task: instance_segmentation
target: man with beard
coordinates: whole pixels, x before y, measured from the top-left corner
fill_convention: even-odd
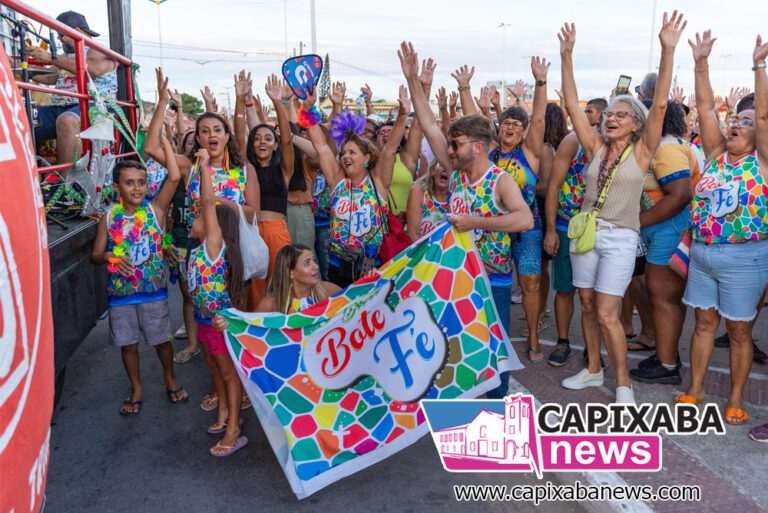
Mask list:
[[[77,135],[80,130],[80,110],[77,98],[53,94],[51,98],[51,105],[38,108],[38,125],[35,129],[35,140],[57,139],[58,163],[73,162]],[[31,80],[48,85],[55,85],[56,89],[72,92],[77,92],[76,68],[74,55],[75,51],[75,40],[68,36],[59,32],[58,36],[64,53],[53,60],[51,53],[39,47],[30,48],[30,57],[42,65],[51,65],[58,69],[57,74],[39,75]],[[99,92],[115,99],[117,91],[117,63],[106,55],[86,47],[86,61],[87,71]],[[57,20],[90,37],[96,37],[100,35],[90,29],[85,17],[81,14],[73,11],[68,11],[58,15]]]

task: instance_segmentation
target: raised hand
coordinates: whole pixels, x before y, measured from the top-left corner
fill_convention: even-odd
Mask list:
[[[365,97],[367,102],[370,102],[372,99],[372,90],[368,84],[366,83],[363,88],[362,86],[360,89],[361,93],[366,96]]]
[[[688,100],[688,105],[689,107],[692,111],[696,109],[696,97],[694,93],[690,93]]]
[[[172,93],[169,89],[169,95],[171,100],[181,109],[183,101],[182,97],[181,92],[180,94],[178,90],[174,90]]]
[[[281,80],[281,100],[286,101],[291,100],[294,95],[293,91],[287,81]]]
[[[409,79],[418,77],[419,71],[419,63],[418,56],[414,48],[412,43],[403,41],[398,51],[398,55],[405,78]]]
[[[768,41],[764,44],[762,39],[760,35],[757,35],[755,48],[753,52],[753,64],[757,64],[764,63],[768,55]]]
[[[450,74],[457,82],[460,87],[464,88],[469,87],[470,81],[474,74],[475,70],[474,66],[470,68],[468,65],[463,65],[454,72]]]
[[[668,15],[665,11],[663,18],[662,27],[659,34],[659,38],[662,48],[674,49],[677,45],[680,39],[682,33],[687,25],[687,20],[684,20],[682,13],[678,13],[676,9],[672,14],[671,18],[668,18]]]
[[[531,68],[533,76],[536,81],[546,81],[549,68],[551,63],[542,57],[535,56],[531,58]]]
[[[450,95],[449,106],[451,108],[455,108],[458,102],[458,97],[459,99],[458,93],[454,91],[451,91]]]
[[[408,88],[404,85],[399,85],[399,99],[398,97],[399,108],[398,115],[401,116],[407,115],[411,112],[412,104],[409,95]]]
[[[265,86],[265,91],[269,98],[275,103],[279,103],[282,98],[282,82],[274,73],[268,77],[267,82]]]
[[[737,104],[739,100],[745,96],[750,92],[749,88],[741,87],[731,88],[729,93],[725,100],[727,108],[729,112],[734,112]]]
[[[203,97],[204,101],[209,102],[207,103],[213,104],[216,102],[215,98],[212,92],[208,86],[206,85],[202,91],[201,89],[201,94]]]
[[[513,96],[520,99],[524,99],[526,90],[526,83],[522,80],[517,80],[512,87],[507,88],[508,92]]]
[[[421,71],[419,79],[422,85],[427,86],[431,86],[433,80],[434,74],[436,67],[436,63],[430,58],[422,62],[422,66]]]
[[[164,76],[162,68],[155,68],[156,73],[157,85],[158,96],[159,100],[167,101],[169,97],[168,86],[168,78]]]
[[[491,96],[490,87],[482,87],[480,91],[480,97],[475,97],[475,101],[478,105],[481,110],[490,109]]]
[[[496,106],[500,106],[501,98],[500,92],[497,89],[495,85],[490,86],[491,103]]]
[[[673,87],[670,94],[670,98],[678,104],[683,104],[685,100],[686,96],[684,95],[684,91],[682,87]]]
[[[317,99],[316,92],[317,91],[313,91],[310,93],[308,93],[306,98],[302,102],[302,108],[306,110],[308,110],[312,108],[315,104]]]
[[[697,32],[695,36],[696,41],[695,43],[689,39],[688,42],[692,49],[694,61],[703,61],[707,60],[712,50],[713,45],[717,38],[712,38],[711,30],[707,30],[701,35]]]
[[[445,88],[444,87],[440,87],[436,96],[437,103],[439,109],[443,110],[448,108],[448,100]]]
[[[570,24],[565,23],[558,34],[558,39],[560,43],[560,55],[572,54],[576,39],[576,31],[574,22]]]
[[[330,93],[330,98],[333,104],[338,105],[342,105],[346,94],[346,82],[335,82],[333,85],[331,95]]]
[[[245,71],[241,70],[239,74],[234,77],[234,84],[235,92],[237,96],[243,98],[247,97],[252,89],[252,81],[250,72],[246,75]]]

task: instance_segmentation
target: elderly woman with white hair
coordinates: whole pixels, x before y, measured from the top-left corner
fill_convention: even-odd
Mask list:
[[[586,188],[581,220],[588,234],[594,228],[594,239],[585,236],[580,241],[577,217],[571,220],[568,233],[572,240],[571,245],[574,285],[578,288],[582,310],[582,327],[589,357],[588,367],[563,381],[562,385],[570,390],[603,385],[603,374],[600,361],[600,335],[605,339],[609,356],[616,370],[616,403],[635,403],[627,367],[626,337],[618,315],[619,305],[632,276],[640,230],[640,201],[647,170],[661,138],[662,128],[672,78],[674,50],[686,24],[676,10],[669,19],[665,13],[659,37],[662,48],[658,79],[650,113],[637,99],[624,95],[613,98],[605,112],[599,135],[590,125],[586,116],[579,106],[574,76],[572,56],[576,33],[574,24],[565,24],[559,35],[562,70],[562,84],[565,103],[579,140],[591,163],[586,173]]]

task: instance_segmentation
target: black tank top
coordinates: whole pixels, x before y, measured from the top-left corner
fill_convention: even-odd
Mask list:
[[[280,160],[279,158],[273,158],[270,164],[265,167],[256,167],[256,174],[259,182],[260,190],[260,207],[263,212],[264,210],[279,213],[285,216],[287,209],[287,197],[288,193],[282,171]]]

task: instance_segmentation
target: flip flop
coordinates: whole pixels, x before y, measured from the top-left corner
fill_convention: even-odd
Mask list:
[[[217,422],[209,426],[206,430],[208,434],[215,435],[221,434],[225,432],[228,426],[228,420],[223,422]],[[242,426],[243,422],[242,416],[239,420],[239,425]]]
[[[724,415],[724,421],[730,425],[737,426],[745,424],[749,420],[749,416],[743,409],[734,407],[726,407]]]
[[[234,445],[224,445],[220,441],[214,446],[209,450],[210,454],[215,457],[225,457],[230,455],[246,446],[249,440],[244,436],[239,436]],[[217,450],[223,450],[224,452],[217,453]]]
[[[183,364],[189,362],[193,356],[195,356],[201,352],[199,348],[194,351],[190,352],[186,351],[186,349],[180,351],[174,356],[173,361],[178,364]]]
[[[200,406],[203,411],[212,411],[217,408],[218,404],[218,397],[215,393],[213,394],[207,394],[202,398]]]
[[[528,358],[531,363],[540,363],[544,361],[544,355],[541,349],[528,349]]]
[[[172,404],[176,404],[183,403],[188,401],[189,397],[185,390],[184,390],[183,386],[179,386],[176,390],[166,389],[166,393],[168,397]]]
[[[687,394],[681,394],[676,396],[673,403],[686,404],[690,404],[695,405],[699,403],[697,398],[691,395]]]
[[[638,340],[627,338],[627,351],[631,352],[652,351],[656,349],[655,346],[652,346],[644,342]],[[628,345],[633,344],[641,348],[633,348]]]
[[[241,410],[245,410],[253,406],[249,396],[245,393],[241,404]]]
[[[140,413],[142,401],[141,400],[135,401],[131,401],[130,397],[124,400],[123,404],[120,409],[119,413],[124,416],[132,416],[137,415]],[[128,411],[125,407],[129,406],[135,411]]]

